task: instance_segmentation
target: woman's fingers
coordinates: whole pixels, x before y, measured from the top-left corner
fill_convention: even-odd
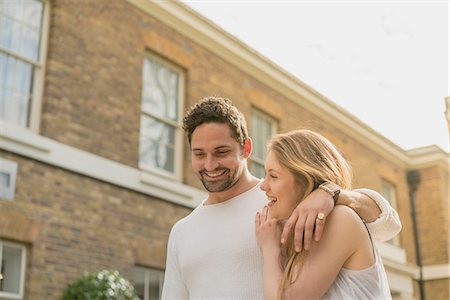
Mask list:
[[[266,206],[265,205],[262,211],[261,218],[262,222],[266,222],[267,221],[268,207]]]
[[[305,250],[309,250],[311,246],[311,243],[315,227],[315,224],[316,216],[312,214],[309,214],[307,218],[305,223],[304,230],[303,246]]]

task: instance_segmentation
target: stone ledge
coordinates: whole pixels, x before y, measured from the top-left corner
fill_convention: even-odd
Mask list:
[[[44,221],[33,219],[18,213],[8,212],[0,212],[0,238],[5,238],[21,242],[33,243],[39,236]]]

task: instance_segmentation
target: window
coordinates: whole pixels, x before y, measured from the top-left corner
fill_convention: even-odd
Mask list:
[[[17,168],[17,162],[7,160],[0,158],[0,199],[13,200],[14,198],[15,187]]]
[[[161,175],[172,177],[181,178],[182,134],[181,125],[183,108],[182,105],[184,77],[182,71],[178,68],[158,58],[150,55],[144,59],[143,72],[142,101],[142,109],[140,131],[139,164],[141,168],[156,172]]]
[[[143,300],[156,300],[161,298],[162,287],[163,287],[164,272],[160,270],[148,268],[140,267],[135,267],[132,271],[131,281],[136,290],[139,297]]]
[[[266,155],[266,145],[268,140],[275,134],[276,130],[276,123],[274,119],[268,116],[268,115],[254,109],[251,116],[251,135],[253,142],[253,151],[251,157],[250,172],[255,176],[262,179],[265,175],[265,171],[264,166]]]
[[[45,44],[42,40],[43,34],[44,15],[47,8],[44,1],[34,0],[17,0],[13,1],[0,1],[0,114],[0,118],[8,122],[24,127],[37,128],[40,106],[40,100],[42,88],[43,58]]]
[[[397,210],[396,191],[396,189],[394,185],[389,182],[382,180],[381,187],[381,193],[388,201],[392,207],[396,210]],[[386,242],[397,246],[400,245],[399,237],[397,234],[394,238]]]
[[[25,247],[17,244],[7,242],[0,240],[0,272],[3,278],[0,282],[0,297],[11,299],[21,299],[23,296],[25,272],[25,258],[26,252]]]

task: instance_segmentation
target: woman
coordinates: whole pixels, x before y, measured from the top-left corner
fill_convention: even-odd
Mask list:
[[[263,255],[264,265],[264,299],[391,299],[389,288],[380,255],[373,244],[365,225],[355,212],[346,206],[338,205],[327,218],[321,240],[311,246],[310,250],[296,253],[293,246],[293,238],[281,247],[279,242],[282,229],[282,221],[287,219],[295,207],[312,191],[324,182],[332,182],[346,189],[351,189],[351,170],[345,159],[327,139],[317,133],[307,130],[298,130],[275,136],[269,144],[266,162],[266,176],[261,186],[270,202],[261,213],[257,213],[255,221],[257,240]],[[320,215],[316,222],[324,222]]]

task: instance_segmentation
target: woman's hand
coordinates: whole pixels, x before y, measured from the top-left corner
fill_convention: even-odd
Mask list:
[[[263,254],[268,251],[274,251],[279,253],[281,245],[280,241],[281,237],[282,227],[279,223],[277,219],[271,218],[270,219],[270,215],[268,206],[265,206],[261,213],[257,212],[255,219],[255,228],[257,241],[260,248]]]
[[[288,237],[292,230],[294,230],[295,236],[294,241],[295,245],[295,249],[298,253],[303,247],[306,251],[310,249],[312,244],[313,236],[315,241],[319,241],[321,238],[325,224],[326,218],[334,208],[334,202],[332,197],[326,192],[320,189],[317,189],[312,192],[295,208],[290,217],[284,225],[281,241],[283,244],[287,241]]]

